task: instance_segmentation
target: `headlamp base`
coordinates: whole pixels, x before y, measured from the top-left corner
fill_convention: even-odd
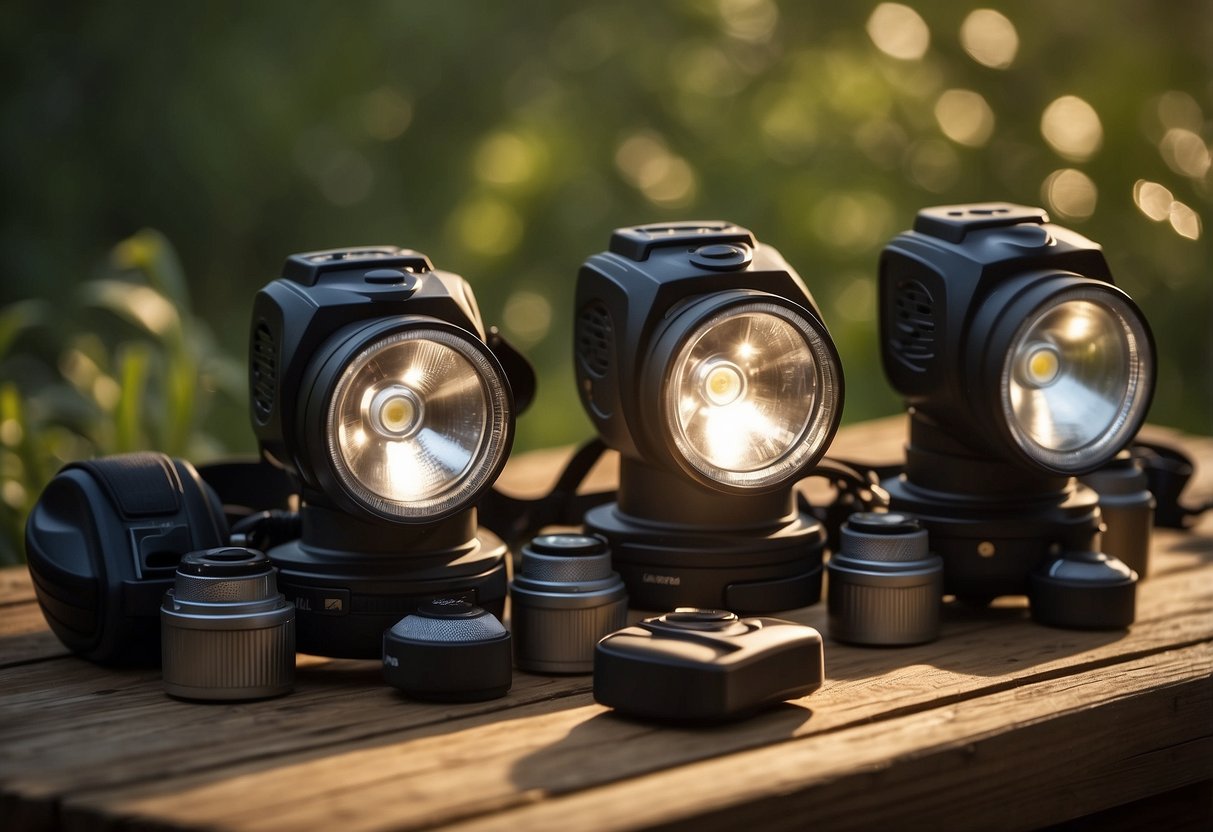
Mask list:
[[[607,537],[612,549],[612,565],[626,584],[631,608],[660,611],[686,606],[735,610],[740,613],[771,613],[812,605],[820,600],[825,533],[822,525],[808,514],[797,513],[772,530],[708,529],[688,530],[687,526],[640,521],[620,511],[617,503],[609,503],[590,510],[585,517],[586,532]]]
[[[380,659],[383,633],[407,615],[436,598],[457,598],[486,609],[499,618],[503,615],[507,584],[506,563],[507,547],[495,534],[477,526],[474,509],[422,530],[394,524],[365,522],[323,507],[304,506],[302,538],[272,549],[267,553],[278,570],[279,589],[296,607],[296,639],[299,652],[339,658]]]
[[[1118,629],[1132,624],[1137,575],[1118,560],[1099,553],[1100,517],[1097,493],[1073,480],[1059,491],[1004,499],[923,489],[903,476],[882,482],[890,494],[892,510],[915,513],[930,534],[931,547],[944,561],[944,592],[970,603],[984,604],[1001,595],[1028,595],[1034,620],[1050,626],[1078,629]],[[1106,575],[1088,575],[1075,582],[1054,577],[1056,564],[1089,557],[1106,564]]]

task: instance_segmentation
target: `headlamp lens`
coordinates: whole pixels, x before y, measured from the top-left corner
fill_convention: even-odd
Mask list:
[[[774,303],[755,302],[736,305],[707,319],[694,329],[673,360],[664,386],[665,423],[679,452],[692,467],[714,481],[737,487],[763,487],[784,481],[817,453],[826,439],[839,398],[837,367],[821,332],[799,313]]]
[[[356,500],[379,513],[397,518],[426,518],[448,511],[474,495],[494,471],[505,449],[508,399],[502,376],[485,355],[467,340],[445,330],[418,328],[393,333],[362,348],[340,375],[328,408],[328,451],[340,480]]]
[[[1096,465],[1115,454],[1139,428],[1148,402],[1152,368],[1148,336],[1140,316],[1123,299],[1109,291],[1086,287],[1063,292],[1021,324],[1005,359],[1002,374],[1002,407],[1016,443],[1035,460],[1063,472],[1074,472]]]

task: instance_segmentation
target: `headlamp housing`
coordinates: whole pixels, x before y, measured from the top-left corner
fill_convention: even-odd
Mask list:
[[[687,605],[769,613],[809,605],[819,600],[825,535],[822,524],[796,503],[793,488],[824,453],[840,422],[843,397],[842,365],[814,300],[799,276],[775,249],[758,242],[752,232],[731,223],[692,221],[625,228],[614,231],[608,251],[589,257],[579,272],[575,304],[575,365],[581,401],[604,443],[621,454],[617,501],[592,508],[585,516],[586,529],[611,541],[613,564],[627,586],[631,604],[643,609],[668,609]]]
[[[346,513],[402,523],[432,522],[469,507],[499,474],[512,443],[516,387],[529,398],[535,383],[528,370],[508,375],[498,352],[516,369],[519,358],[494,331],[486,331],[468,283],[459,275],[435,270],[424,254],[390,247],[305,253],[289,257],[282,278],[266,286],[255,298],[250,355],[250,386],[254,429],[264,454],[297,476],[307,497],[321,499]]]
[[[457,598],[502,615],[506,590],[506,544],[478,523],[477,501],[501,472],[512,442],[515,414],[525,408],[535,390],[531,366],[493,329],[486,330],[469,285],[461,276],[434,269],[428,258],[415,251],[388,246],[311,252],[288,257],[281,278],[268,284],[254,299],[249,374],[252,421],[263,455],[292,474],[301,495],[300,538],[277,545],[267,553],[279,571],[279,585],[297,609],[297,639],[301,652],[366,659],[380,655],[383,630],[435,598]]]
[[[1100,246],[1076,233],[1051,223],[1043,210],[1002,203],[930,208],[919,213],[913,230],[897,236],[881,254],[879,275],[882,362],[889,381],[918,415],[948,427],[953,439],[985,458],[993,457],[1053,476],[1068,476],[1093,470],[1112,458],[1132,438],[1144,420],[1156,379],[1153,337],[1144,317],[1130,298],[1115,286]]]
[[[609,251],[588,258],[579,275],[576,298],[575,357],[578,386],[584,407],[606,443],[627,456],[684,475],[708,490],[752,495],[784,488],[805,474],[824,452],[841,418],[843,387],[841,363],[818,309],[803,282],[774,248],[758,243],[751,232],[727,222],[685,222],[620,229],[612,237]]]
[[[1101,521],[1098,495],[1073,479],[1110,461],[1130,442],[1144,420],[1156,381],[1155,350],[1148,323],[1129,297],[1115,286],[1100,247],[1078,234],[1050,223],[1042,210],[1002,202],[929,208],[919,213],[912,231],[898,235],[881,254],[879,273],[881,352],[886,375],[910,407],[905,473],[883,481],[893,509],[916,514],[930,534],[932,546],[944,559],[944,591],[965,601],[983,603],[1001,595],[1028,595],[1032,616],[1043,624],[1075,628],[1122,628],[1134,621],[1136,574],[1123,563],[1100,552]]]

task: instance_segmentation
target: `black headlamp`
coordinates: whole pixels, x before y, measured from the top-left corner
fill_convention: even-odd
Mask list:
[[[882,359],[887,377],[910,407],[910,433],[904,477],[886,482],[895,508],[920,514],[945,562],[945,590],[981,602],[999,595],[1028,593],[1037,619],[1066,626],[1125,626],[1132,620],[1134,576],[1121,562],[1098,555],[1099,514],[1096,495],[1071,478],[1105,464],[1127,445],[1144,421],[1155,382],[1154,346],[1148,324],[1132,300],[1115,286],[1099,245],[1052,223],[1041,209],[994,203],[931,208],[920,212],[913,230],[897,236],[881,255],[879,280]]]
[[[759,243],[750,231],[727,222],[687,222],[618,229],[608,251],[587,259],[579,274],[576,295],[575,351],[577,378],[582,402],[605,444],[622,454],[618,500],[586,514],[587,529],[610,538],[615,566],[627,584],[633,606],[660,610],[690,604],[764,613],[813,603],[819,598],[823,533],[820,524],[797,508],[791,488],[821,457],[837,429],[842,407],[842,367],[821,315],[803,282],[774,248]]]
[[[475,503],[501,472],[512,443],[515,411],[533,395],[534,378],[527,363],[493,330],[486,331],[469,285],[459,275],[435,270],[423,254],[390,246],[299,254],[288,259],[282,276],[258,293],[253,312],[250,358],[251,419],[264,454],[297,477],[303,498],[301,539],[269,552],[281,571],[280,586],[298,608],[298,638],[301,651],[343,656],[378,657],[380,634],[418,605],[438,596],[457,596],[500,613],[506,586],[503,543],[477,525]]]

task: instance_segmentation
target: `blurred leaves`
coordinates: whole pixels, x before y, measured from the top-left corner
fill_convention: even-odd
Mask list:
[[[52,313],[50,301],[28,301],[8,306],[0,316],[0,421],[0,564],[21,560],[24,519],[47,480],[66,462],[92,456],[156,448],[171,455],[205,460],[230,446],[228,437],[220,438],[209,418],[213,406],[244,417],[244,363],[219,351],[207,325],[190,313],[186,281],[177,256],[162,234],[143,230],[117,246],[100,276],[73,287]],[[251,444],[243,436],[235,435],[235,443]]]

